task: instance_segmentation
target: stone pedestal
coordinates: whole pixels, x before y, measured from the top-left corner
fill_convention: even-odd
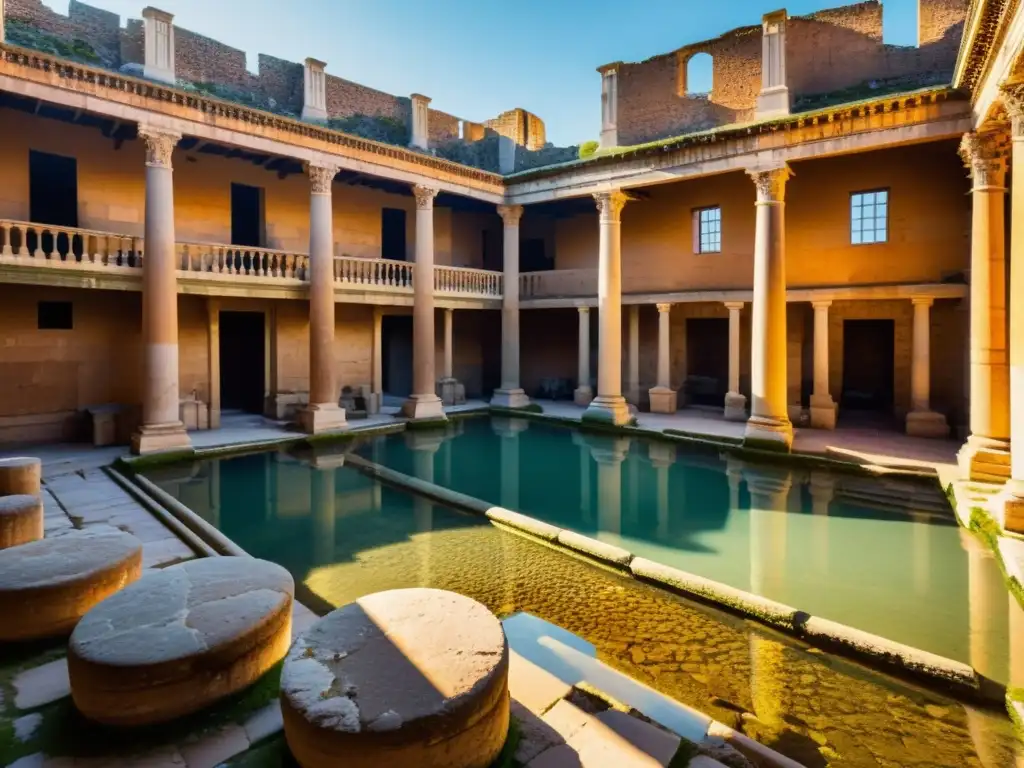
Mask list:
[[[179,408],[180,418],[182,422],[187,430],[206,430],[210,428],[209,419],[209,412],[207,404],[193,397],[193,398],[182,400]]]
[[[456,378],[442,378],[437,382],[436,393],[445,406],[462,404],[466,403],[465,388]]]
[[[734,392],[728,392],[725,397],[724,418],[729,421],[743,421],[747,420],[747,399],[744,395]]]
[[[347,422],[344,409],[335,404],[327,403],[325,404],[311,404],[299,411],[298,416],[301,429],[308,434],[317,434],[328,431],[342,429],[347,426]]]
[[[838,406],[832,399],[831,396],[827,395],[812,395],[810,399],[809,417],[811,427],[820,429],[833,430],[836,426]]]
[[[931,297],[918,296],[912,298],[914,309],[912,347],[911,389],[912,411],[906,416],[906,431],[908,435],[935,438],[949,436],[949,427],[943,414],[932,411],[930,407],[930,308],[933,302]]]
[[[499,389],[494,392],[490,403],[495,406],[509,408],[522,408],[530,404],[530,400],[523,389],[507,390]]]
[[[429,395],[411,395],[403,404],[401,408],[401,416],[410,419],[446,419],[441,399],[435,394]]]
[[[650,410],[653,413],[676,413],[678,400],[676,391],[671,388],[658,386],[649,390]]]
[[[949,437],[949,427],[945,415],[932,411],[911,411],[906,418],[906,434],[913,436],[935,438]]]

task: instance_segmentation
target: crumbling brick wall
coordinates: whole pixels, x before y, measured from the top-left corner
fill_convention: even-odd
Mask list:
[[[326,97],[328,116],[333,117],[347,117],[353,115],[363,115],[392,118],[411,126],[411,101],[407,98],[402,98],[373,89],[327,73],[326,80]]]
[[[541,149],[546,144],[546,130],[543,121],[535,115],[520,108],[516,108],[502,113],[495,118],[485,121],[485,126],[498,134],[511,139],[518,145],[531,150]]]
[[[90,44],[108,64],[118,64],[120,55],[120,18],[117,14],[97,8],[75,0],[70,0],[68,16],[55,12],[38,0],[6,0],[5,17],[10,20],[20,21],[44,32],[69,40],[81,40]]]
[[[302,113],[304,95],[304,66],[299,64],[260,53],[258,58],[259,74],[259,85],[264,95],[269,99],[273,99],[277,108],[297,115]]]
[[[460,139],[460,119],[447,113],[433,109],[428,109],[428,141],[432,147],[446,142]]]
[[[248,90],[253,88],[255,77],[247,71],[245,52],[191,31],[175,26],[175,71],[178,79],[199,83],[214,83],[239,89]]]

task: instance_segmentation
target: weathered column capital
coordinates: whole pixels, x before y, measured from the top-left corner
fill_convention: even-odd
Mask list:
[[[590,310],[590,307],[584,306],[580,306],[582,307],[577,307],[579,313],[582,315],[588,314]]]
[[[818,300],[811,300],[812,307],[816,310],[827,310],[832,304],[832,299],[822,299]]]
[[[304,167],[310,179],[312,194],[330,194],[333,181],[339,170],[338,166],[326,164],[315,164],[306,162]]]
[[[793,174],[788,165],[784,164],[782,166],[766,169],[747,169],[746,173],[750,176],[754,183],[757,191],[757,204],[779,203],[784,201],[785,195],[785,183]]]
[[[519,205],[497,205],[497,212],[504,222],[505,226],[517,226],[519,223],[524,211],[523,206]]]
[[[439,192],[437,188],[432,188],[419,185],[414,185],[412,188],[416,201],[417,210],[432,210],[435,198]]]
[[[173,150],[182,137],[180,133],[156,128],[151,126],[139,125],[137,132],[139,137],[144,140],[146,151],[146,166],[172,169],[172,156]]]
[[[917,306],[931,307],[934,302],[934,297],[928,296],[911,296],[912,305]]]
[[[656,306],[659,313],[668,313],[671,311],[672,305],[671,303],[657,303]]]
[[[1001,90],[1004,107],[1011,119],[1013,140],[1024,140],[1024,84],[1002,85]]]
[[[621,190],[615,190],[608,192],[594,193],[593,196],[597,204],[601,223],[618,223],[621,219],[621,212],[627,202],[631,199],[629,195]]]
[[[745,302],[739,301],[727,301],[729,302],[724,302],[724,306],[731,312],[737,312],[742,311],[743,307],[745,306]]]
[[[974,183],[974,188],[993,187],[1003,187],[1005,182],[1006,160],[1008,149],[1005,135],[995,131],[978,132],[972,131],[963,135],[959,148],[959,153],[969,171]]]

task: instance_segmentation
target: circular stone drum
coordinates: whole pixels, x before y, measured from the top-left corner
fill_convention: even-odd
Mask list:
[[[70,533],[55,539],[43,539],[0,551],[0,641],[24,640],[55,636],[70,633],[81,617],[97,603],[139,578],[142,568],[142,542],[127,533],[113,531],[106,533]]]
[[[487,768],[501,751],[507,735],[510,714],[507,643],[500,623],[480,602],[442,590],[417,588],[387,591],[366,596],[321,618],[294,644],[282,670],[281,695],[285,735],[293,755],[303,768],[344,765],[348,768],[412,767],[419,768]]]
[[[291,641],[291,619],[294,585],[291,574],[279,565],[248,557],[208,557],[149,572],[142,579],[92,609],[76,627],[69,642],[68,663],[73,702],[84,716],[104,724],[124,726],[160,723],[194,712],[251,685],[286,655]]]
[[[44,515],[42,502],[38,496],[22,495],[0,496],[0,550],[43,539],[44,531]]]
[[[0,459],[0,496],[22,494],[39,495],[41,488],[41,463],[38,458],[24,457],[14,457],[10,458]]]

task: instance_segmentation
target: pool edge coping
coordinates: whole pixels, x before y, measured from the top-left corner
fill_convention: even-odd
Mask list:
[[[348,454],[346,464],[374,479],[487,518],[492,522],[558,549],[585,558],[637,580],[756,621],[816,647],[869,663],[870,667],[918,682],[924,682],[968,701],[990,705],[1006,704],[1007,688],[998,682],[984,677],[969,665],[838,623],[725,584],[635,555],[621,548],[531,517],[402,473],[359,456]]]

